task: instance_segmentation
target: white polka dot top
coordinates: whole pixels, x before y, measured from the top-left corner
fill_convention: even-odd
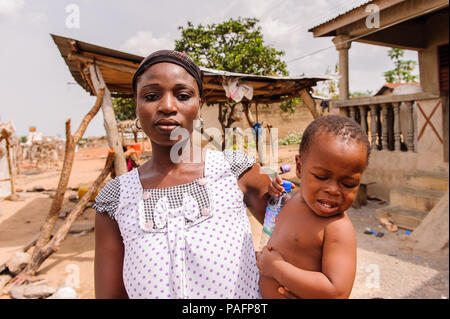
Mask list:
[[[202,298],[261,298],[258,286],[259,275],[256,263],[251,230],[242,193],[237,182],[238,176],[254,164],[255,160],[239,151],[227,150],[223,152],[208,150],[206,154],[204,176],[187,184],[157,189],[142,189],[137,168],[112,180],[98,193],[94,207],[97,211],[108,213],[118,224],[125,248],[123,268],[123,277],[125,288],[130,298],[181,298],[185,299]]]

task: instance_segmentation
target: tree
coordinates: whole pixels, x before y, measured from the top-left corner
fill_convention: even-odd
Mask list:
[[[175,41],[175,50],[187,53],[199,66],[232,72],[261,75],[288,75],[287,66],[285,62],[280,59],[285,53],[265,44],[262,33],[261,28],[258,24],[259,20],[255,18],[242,18],[234,19],[232,18],[227,21],[217,24],[213,23],[205,26],[201,24],[195,26],[189,21],[185,27],[181,26],[178,28],[181,32],[181,39]],[[219,119],[223,131],[230,126],[236,121],[235,112],[237,103],[233,102],[227,103],[218,103],[219,107]],[[293,106],[288,103],[283,104],[286,110],[292,110]],[[246,113],[248,116],[248,104]]]
[[[112,99],[113,101],[114,107],[114,111],[116,118],[117,121],[132,120],[136,118],[136,114],[135,103],[133,98],[121,97],[116,97]]]
[[[404,55],[404,50],[402,49],[392,48],[388,51],[388,55],[394,63],[395,69],[387,71],[383,74],[387,83],[404,83],[413,82],[417,80],[418,76],[411,73],[417,65],[417,62],[413,60],[400,60]]]

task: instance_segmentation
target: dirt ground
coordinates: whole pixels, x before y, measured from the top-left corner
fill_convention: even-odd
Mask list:
[[[401,229],[396,233],[390,233],[381,227],[375,217],[375,209],[387,204],[378,200],[370,200],[367,206],[356,209],[351,208],[348,213],[354,224],[358,245],[358,267],[351,298],[449,298],[449,266],[448,251],[433,254],[412,249],[410,237]],[[57,188],[61,166],[57,165],[38,170],[26,166],[17,180],[17,187],[24,191],[19,194],[25,199],[21,201],[0,200],[0,264],[6,262],[14,252],[19,250],[36,238],[48,212],[51,204],[51,192],[26,192],[36,186],[40,186],[47,190]],[[49,285],[55,288],[66,285],[72,286],[80,298],[94,298],[94,273],[93,269],[94,251],[94,231],[82,233],[68,234],[59,251],[47,259],[40,267],[39,274],[44,277]],[[68,188],[77,188],[90,183],[97,177],[103,167],[107,152],[106,148],[79,149],[76,157]],[[279,151],[280,163],[294,165],[294,157],[298,146],[280,146]],[[88,208],[76,221],[78,227],[94,226],[95,210]],[[259,244],[261,226],[249,215],[255,244]],[[68,211],[76,204],[68,200],[70,195],[75,195],[77,191],[67,191],[63,211]],[[364,234],[365,227],[384,233],[383,237]],[[285,178],[294,177],[293,170],[285,175]],[[9,298],[9,295],[0,295],[2,299]]]

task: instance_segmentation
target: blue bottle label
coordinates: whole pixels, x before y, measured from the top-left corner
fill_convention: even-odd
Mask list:
[[[263,232],[271,236],[273,231],[275,227],[278,211],[275,211],[268,207],[267,206],[265,216],[263,228]]]

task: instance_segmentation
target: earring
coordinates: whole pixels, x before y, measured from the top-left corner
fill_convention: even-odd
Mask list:
[[[204,119],[203,121],[202,117],[199,117],[197,121],[198,124],[194,127],[198,130],[200,130],[204,125]]]
[[[137,129],[142,129],[142,128],[139,124],[138,126],[138,121],[140,125],[139,118],[136,118],[134,122],[135,122],[135,125]]]

